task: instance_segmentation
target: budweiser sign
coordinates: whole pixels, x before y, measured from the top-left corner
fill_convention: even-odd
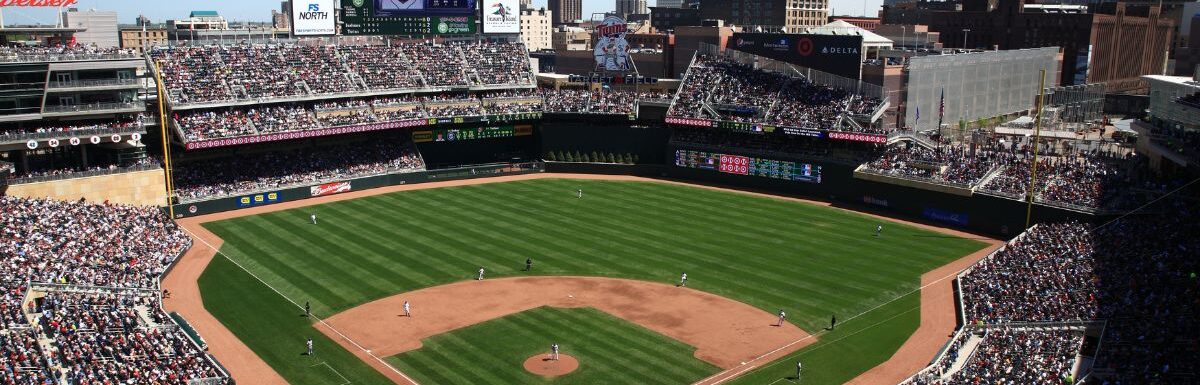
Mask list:
[[[337,194],[350,191],[352,188],[350,180],[341,182],[328,183],[310,187],[310,193],[312,197]]]

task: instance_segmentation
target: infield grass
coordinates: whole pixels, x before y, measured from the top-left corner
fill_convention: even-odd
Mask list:
[[[689,274],[689,287],[742,301],[772,313],[783,307],[789,314],[789,321],[812,333],[827,326],[831,313],[845,319],[917,289],[921,274],[986,246],[981,242],[953,237],[834,208],[730,192],[661,183],[546,179],[401,192],[209,223],[204,225],[226,241],[221,250],[295,302],[311,301],[315,315],[328,316],[369,301],[402,292],[471,278],[481,265],[490,277],[528,275],[522,271],[525,258],[534,258],[534,274],[604,276],[674,283],[683,271]],[[856,374],[886,359],[916,327],[919,310],[897,316],[855,336],[882,334],[853,348],[832,346],[822,348],[832,359],[814,361],[812,369]],[[286,339],[283,331],[247,328],[233,331],[249,345]],[[897,314],[917,305],[916,294],[909,304],[899,300],[874,312],[894,309]],[[821,338],[828,340],[850,332],[849,325]],[[207,303],[210,292],[226,290],[218,284],[203,288]],[[269,291],[239,293],[242,296],[278,296]],[[883,236],[873,237],[875,226],[884,222]],[[320,225],[309,224],[311,213],[318,214]],[[581,200],[574,193],[580,188],[585,192]]]
[[[635,378],[641,384],[682,384],[694,382],[719,371],[717,367],[694,358],[695,348],[629,322],[591,308],[571,309],[540,307],[428,338],[419,349],[387,358],[389,363],[422,383],[433,384],[588,384],[621,383],[623,378]],[[562,350],[580,361],[579,369],[566,375],[551,379],[532,374],[522,368],[523,361],[530,356],[548,353],[550,343],[558,343]]]

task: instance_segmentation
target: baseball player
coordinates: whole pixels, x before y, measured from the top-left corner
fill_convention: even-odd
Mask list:
[[[577,198],[582,198],[583,193],[582,190],[583,189],[578,189],[577,192]]]
[[[306,346],[307,350],[306,355],[311,356],[314,354],[313,346],[313,342],[312,337],[308,338],[306,342]]]
[[[796,371],[797,369],[796,376],[796,381],[799,382],[801,381],[802,362],[798,361],[797,364]]]
[[[405,314],[406,317],[411,317],[410,307],[410,303],[406,300],[403,304],[403,310]]]
[[[480,267],[478,271],[477,278],[477,280],[481,280],[484,279],[484,273],[485,271],[483,267]]]
[[[876,229],[875,234],[876,237],[880,236],[882,229],[882,224],[878,224]]]
[[[315,213],[311,213],[313,214],[310,214],[310,218],[313,225],[316,225],[317,223],[317,216]]]
[[[527,258],[525,262],[526,266],[525,271],[531,271],[533,262],[531,258]]]
[[[778,313],[778,321],[776,325],[777,326],[782,326],[786,318],[786,314],[784,310],[780,309]]]
[[[304,307],[305,313],[305,317],[310,317],[311,315],[311,310],[309,301],[306,301]]]
[[[836,315],[831,315],[831,323],[830,330],[833,330],[836,326],[837,318],[836,320]]]
[[[679,285],[677,286],[684,287],[686,286],[687,277],[687,273],[685,271],[681,276]]]
[[[551,360],[556,361],[560,360],[559,359],[559,345],[556,343],[551,345]]]

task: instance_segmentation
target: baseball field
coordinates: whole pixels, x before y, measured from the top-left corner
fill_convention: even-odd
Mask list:
[[[793,341],[786,358],[753,366],[731,383],[755,384],[788,381],[798,360],[804,362],[804,384],[843,384],[889,358],[920,324],[920,275],[986,247],[984,242],[950,236],[845,210],[773,198],[666,183],[564,179],[537,179],[398,192],[204,223],[204,227],[225,241],[198,281],[205,309],[288,382],[295,384],[390,384],[399,376],[425,384],[598,383],[675,384],[697,382],[755,356],[748,354],[785,346],[776,341]],[[579,369],[557,377],[538,376],[521,367],[525,359],[547,353],[552,342],[579,361]],[[413,317],[405,317],[397,304],[412,299]],[[772,326],[780,309],[788,314],[784,327]],[[307,338],[314,339],[314,356],[304,355]],[[687,287],[674,287],[684,272],[688,274]],[[478,269],[485,269],[485,281],[474,282]],[[304,317],[305,302],[310,303],[313,317]],[[725,344],[733,353],[708,348]],[[875,226],[883,223],[882,236],[874,236]],[[358,348],[378,360],[364,360]],[[526,258],[533,260],[533,269],[526,272]],[[839,326],[828,330],[833,315]]]

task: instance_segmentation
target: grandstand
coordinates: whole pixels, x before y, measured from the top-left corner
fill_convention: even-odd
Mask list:
[[[1072,121],[1082,129],[1034,138],[1024,134],[1032,117],[992,127],[982,124],[947,136],[888,126],[879,120],[889,105],[884,88],[744,53],[702,47],[680,79],[648,87],[536,76],[524,44],[503,39],[441,38],[425,40],[390,38],[344,42],[316,39],[159,46],[143,54],[84,46],[0,48],[0,78],[20,92],[0,94],[12,108],[0,111],[0,285],[1,382],[18,384],[151,383],[221,385],[235,380],[189,326],[164,310],[163,278],[198,239],[181,228],[251,207],[276,206],[252,212],[292,208],[282,203],[377,188],[549,172],[639,176],[824,200],[837,206],[1005,239],[1004,246],[955,275],[958,326],[940,353],[900,384],[997,383],[1195,383],[1197,281],[1195,168],[1165,168],[1136,144],[1118,139],[1098,118],[1097,86],[1058,90],[1064,106],[1045,122]],[[422,227],[441,214],[501,221],[499,209],[466,210],[467,204],[496,198],[478,186],[447,190],[459,195],[406,195],[391,200],[355,201],[242,219],[241,227],[267,227],[305,239],[324,254],[344,250],[321,242],[350,243],[372,257],[395,252],[374,247],[365,234],[392,228],[375,224],[342,224],[337,235],[316,227],[316,211],[338,215],[363,208],[441,207],[394,220],[413,229],[437,232],[437,243],[405,245],[400,254],[436,255],[439,263],[469,261],[440,251],[446,244],[471,249],[479,238],[523,247],[538,235],[520,220],[501,238],[443,225]],[[715,248],[751,235],[811,232],[811,239],[847,237],[860,252],[935,245],[945,236],[913,232],[904,240],[847,234],[819,226],[724,230],[681,235],[622,221],[619,211],[593,210],[616,217],[580,243],[579,253],[599,253],[586,245],[617,244],[628,231],[633,243],[669,237],[667,246],[646,246],[660,255],[676,248]],[[20,187],[55,181],[113,188],[116,175],[154,171],[152,188],[167,194],[149,207],[71,195],[47,199]],[[553,191],[516,183],[503,209],[521,210],[518,198],[555,203],[560,189],[585,208],[584,190],[572,181],[554,181]],[[719,200],[740,200],[740,195],[714,195],[686,203],[690,190],[680,188],[661,194],[661,199],[684,202],[661,225]],[[776,375],[768,365],[720,367],[748,383]],[[1197,143],[1188,129],[1153,129],[1185,153]],[[774,202],[755,202],[742,212],[721,214],[731,221],[774,214]],[[394,294],[375,287],[320,310],[345,311],[358,301]],[[545,209],[553,226],[573,227],[578,207]],[[352,273],[391,274],[385,263],[366,258]],[[601,185],[609,193],[596,201],[630,204],[619,188]],[[898,286],[865,295],[875,301],[913,288]],[[1196,108],[1198,97],[1194,93],[1172,99],[1183,107]],[[434,263],[403,274],[444,274]],[[651,198],[658,187],[620,186]],[[284,259],[249,269],[291,269]],[[560,257],[562,245],[536,246],[537,251]],[[404,276],[407,291],[432,282]],[[280,274],[246,282],[267,285],[287,278]],[[752,273],[768,264],[749,263],[731,270]],[[217,264],[239,263],[237,246]],[[809,322],[804,335],[825,336]],[[802,358],[789,350],[769,359]],[[266,245],[253,252],[271,256],[277,251]],[[712,290],[701,273],[697,291]],[[1070,97],[1069,92],[1086,93],[1086,104]],[[624,261],[597,258],[596,266]],[[797,217],[834,213],[798,211]]]

